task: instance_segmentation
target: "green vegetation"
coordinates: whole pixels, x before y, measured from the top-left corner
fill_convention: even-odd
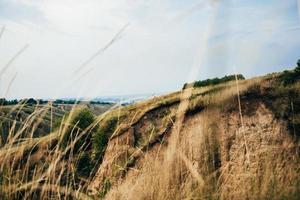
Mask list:
[[[118,119],[116,117],[108,118],[106,121],[102,122],[98,125],[92,112],[87,108],[83,108],[75,112],[73,117],[68,125],[68,127],[62,138],[61,143],[61,147],[64,149],[68,147],[75,141],[73,149],[72,148],[73,154],[78,154],[78,160],[76,170],[79,176],[87,177],[91,174],[93,169],[101,163],[110,137],[114,132],[117,126]],[[65,119],[69,117],[66,116]]]
[[[23,99],[17,100],[19,99],[8,100],[4,98],[0,98],[0,105],[16,105],[20,104],[35,105],[44,105],[50,102],[49,100],[39,99],[29,98]],[[52,100],[51,103],[54,105],[62,105],[60,104],[69,105],[83,104],[100,105],[110,105],[114,103],[112,103],[103,101],[90,101],[72,100],[74,99],[67,100],[57,99],[53,101]]]
[[[63,148],[65,148],[71,143],[75,141],[76,141],[74,147],[73,152],[78,153],[80,149],[84,149],[84,146],[89,145],[92,133],[96,131],[96,127],[93,127],[94,122],[95,120],[94,116],[89,109],[85,108],[83,108],[75,113],[73,118],[70,123],[71,124],[67,124],[68,127],[62,138],[62,139],[61,143]]]
[[[107,145],[108,141],[110,137],[114,132],[117,126],[118,120],[116,117],[111,117],[105,122],[101,124],[100,125],[99,129],[93,135],[93,143],[92,141],[93,147],[93,155],[95,160],[99,160],[101,163],[103,156],[104,152]]]
[[[76,166],[76,170],[79,176],[82,177],[89,177],[89,176],[92,171],[94,167],[94,163],[93,163],[89,153],[90,152],[85,152],[85,151],[80,154],[79,153],[79,158]]]
[[[75,112],[69,124],[67,124],[66,120],[70,114],[67,115],[62,122],[62,124],[66,124],[67,128],[61,139],[61,148],[64,149],[71,147],[67,152],[66,159],[70,157],[75,155],[78,159],[76,165],[76,176],[81,177],[89,177],[91,173],[94,168],[95,164],[90,154],[92,147],[91,139],[93,134],[97,131],[98,127],[95,123],[95,118],[91,111],[87,108],[83,108],[73,112]]]
[[[239,74],[235,75],[231,75],[225,76],[221,78],[216,78],[196,81],[192,83],[185,83],[183,87],[183,89],[185,89],[192,86],[195,87],[202,87],[207,86],[214,85],[218,84],[223,83],[237,79],[240,80],[245,80],[245,78],[242,74]]]
[[[105,179],[103,185],[99,194],[99,195],[102,200],[110,189],[111,188],[111,184],[109,179]]]
[[[40,105],[48,103],[48,101],[40,99],[33,99],[33,98],[18,100],[17,99],[11,100],[6,100],[5,98],[1,98],[0,101],[0,105],[15,105],[19,104],[34,105],[38,105],[38,104]]]
[[[16,100],[7,100],[4,98],[0,98],[0,105],[3,105],[1,106],[6,105],[17,105],[19,101],[15,99]]]
[[[297,64],[298,66],[293,70],[287,71],[289,70],[284,71],[280,78],[284,85],[292,84],[293,83],[300,79],[300,60],[298,60]]]

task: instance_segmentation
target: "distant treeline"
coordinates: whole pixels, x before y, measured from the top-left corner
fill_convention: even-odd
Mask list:
[[[190,86],[197,87],[202,87],[212,85],[214,85],[230,81],[235,80],[237,78],[239,80],[245,80],[245,78],[242,74],[239,74],[235,75],[231,75],[225,76],[221,78],[216,78],[196,81],[192,83],[185,83],[183,87],[183,89],[186,89],[188,87],[192,87]]]
[[[51,101],[40,99],[36,99],[32,98],[26,99],[16,100],[18,99],[11,100],[7,100],[4,98],[0,98],[0,105],[15,105],[19,104],[34,105],[40,105],[49,103]],[[112,104],[108,102],[95,101],[91,101],[67,100],[58,99],[51,102],[55,105],[62,104],[79,104],[84,103],[95,104],[99,104],[103,105],[103,104],[107,105],[108,104]]]
[[[48,103],[48,101],[40,99],[35,99],[31,98],[27,99],[16,100],[18,99],[11,100],[7,100],[4,98],[0,98],[0,105],[11,105],[24,104],[35,105],[40,104],[44,104]]]

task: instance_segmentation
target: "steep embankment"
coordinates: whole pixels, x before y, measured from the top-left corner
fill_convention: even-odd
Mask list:
[[[299,126],[300,122],[300,85],[298,79],[289,83],[284,82],[285,74],[275,74],[267,76],[238,82],[233,82],[200,88],[188,88],[183,91],[117,110],[110,113],[101,120],[102,126],[107,126],[112,121],[117,121],[107,134],[109,140],[102,161],[89,187],[92,194],[109,199],[298,199],[300,190]]]

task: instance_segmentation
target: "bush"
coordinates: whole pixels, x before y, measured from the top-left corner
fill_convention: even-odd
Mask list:
[[[94,165],[91,158],[90,159],[90,154],[87,152],[83,152],[79,157],[76,168],[76,170],[79,176],[81,176],[88,177],[93,169]]]
[[[106,148],[109,138],[113,133],[115,130],[117,125],[118,119],[114,117],[111,118],[99,127],[98,131],[94,133],[93,138],[93,155],[95,160],[99,160],[101,163],[103,156],[104,152]]]
[[[281,78],[280,78],[284,85],[292,84],[296,82],[296,81],[300,79],[300,68],[299,63],[300,65],[300,59],[297,64],[298,66],[293,70],[287,71],[289,70],[285,70],[281,76]]]
[[[75,140],[78,135],[83,134],[83,131],[86,131],[94,122],[95,121],[94,116],[91,112],[91,111],[86,108],[80,110],[76,113],[71,121],[69,126],[65,133],[64,133],[61,144],[62,144],[62,147],[66,148],[69,143],[70,145],[70,142]],[[90,132],[92,132],[97,129],[96,128],[96,126],[93,130],[89,130],[87,134],[79,139],[75,145],[74,150],[76,154],[80,148],[85,144],[88,145],[90,142],[91,135]]]

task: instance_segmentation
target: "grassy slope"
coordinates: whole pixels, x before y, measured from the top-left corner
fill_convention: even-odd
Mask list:
[[[285,73],[275,73],[266,76],[243,81],[239,81],[238,87],[235,81],[208,87],[188,89],[181,93],[175,93],[123,108],[114,111],[102,116],[100,120],[102,124],[110,124],[109,122],[114,119],[118,119],[118,125],[107,134],[110,139],[109,145],[105,153],[104,160],[105,163],[100,167],[90,187],[97,192],[100,192],[100,196],[107,192],[107,182],[111,185],[115,184],[139,165],[135,163],[145,154],[149,153],[155,144],[162,144],[165,134],[169,126],[181,129],[185,124],[185,118],[187,118],[208,109],[215,109],[219,110],[226,115],[233,111],[239,113],[238,109],[237,86],[239,90],[241,106],[241,115],[250,116],[258,112],[257,109],[264,105],[266,109],[271,111],[278,123],[283,121],[287,129],[289,139],[278,138],[278,141],[288,142],[294,150],[289,156],[297,156],[299,151],[300,113],[300,83],[296,80],[288,84],[283,83],[286,78]],[[282,194],[278,192],[279,185],[283,183],[279,181],[278,186],[273,189],[273,193],[262,196],[257,195],[256,198],[269,198],[269,195],[277,195],[284,199],[290,193],[290,198],[297,198],[297,192],[289,190],[282,190]],[[296,172],[300,169],[292,165],[287,167],[290,171],[292,179],[292,188],[297,189],[299,183]],[[278,158],[286,153],[283,146],[282,153],[279,153]],[[290,163],[299,163],[299,158]],[[125,191],[130,190],[131,186],[127,185]],[[267,111],[263,111],[261,115],[267,115]],[[171,198],[166,196],[162,197],[155,196],[158,198]],[[210,119],[214,121],[218,114]],[[144,189],[141,193],[150,192]],[[262,173],[266,173],[268,169],[264,169]],[[218,153],[218,148],[213,152]],[[174,135],[174,129],[170,134]],[[272,156],[272,152],[267,155]],[[151,179],[151,174],[147,178]],[[209,136],[208,140],[212,140]],[[283,160],[279,162],[287,162]],[[181,182],[177,184],[185,184]]]
[[[96,197],[104,196],[119,177],[123,177],[137,163],[141,156],[149,151],[156,144],[162,142],[164,133],[170,132],[167,127],[172,127],[172,136],[174,129],[179,130],[185,123],[185,119],[190,117],[208,108],[217,108],[224,110],[236,109],[237,101],[237,83],[233,81],[213,86],[198,88],[189,88],[185,90],[156,98],[125,107],[113,108],[98,117],[95,124],[99,124],[99,131],[93,135],[94,139],[99,134],[104,134],[107,139],[108,145],[113,144],[118,139],[122,140],[122,136],[126,136],[132,129],[136,132],[134,142],[130,148],[124,161],[124,156],[118,157],[110,163],[107,159],[113,150],[105,143],[98,150],[97,140],[93,140],[93,147],[87,150],[89,155],[94,155],[93,159],[101,159],[95,165],[90,177],[78,178],[71,177],[75,174],[78,160],[77,155],[73,156],[68,153],[66,158],[66,150],[62,150],[59,146],[59,138],[64,131],[64,127],[49,135],[39,138],[10,143],[0,150],[1,168],[1,173],[10,178],[9,185],[2,179],[2,191],[9,190],[7,197],[12,197],[16,195],[28,195],[27,198],[41,197],[48,198],[52,195],[59,197],[68,196],[73,196],[87,198],[88,189],[96,189]],[[240,81],[238,84],[241,100],[262,101],[275,115],[279,119],[287,122],[290,134],[297,140],[299,131],[299,98],[299,81],[288,85],[282,85],[282,74],[275,74],[262,77]],[[246,114],[252,110],[242,105],[243,114]],[[5,163],[9,163],[14,159],[14,167],[9,169]],[[112,168],[112,174],[100,169],[105,167]],[[24,168],[17,163],[27,163]],[[108,175],[108,179],[103,179],[102,175]],[[102,159],[111,166],[101,163]],[[74,149],[72,145],[66,149]],[[96,151],[104,151],[98,155]],[[197,180],[197,173],[193,173]],[[9,157],[6,152],[10,152]],[[114,167],[117,162],[118,166]]]

